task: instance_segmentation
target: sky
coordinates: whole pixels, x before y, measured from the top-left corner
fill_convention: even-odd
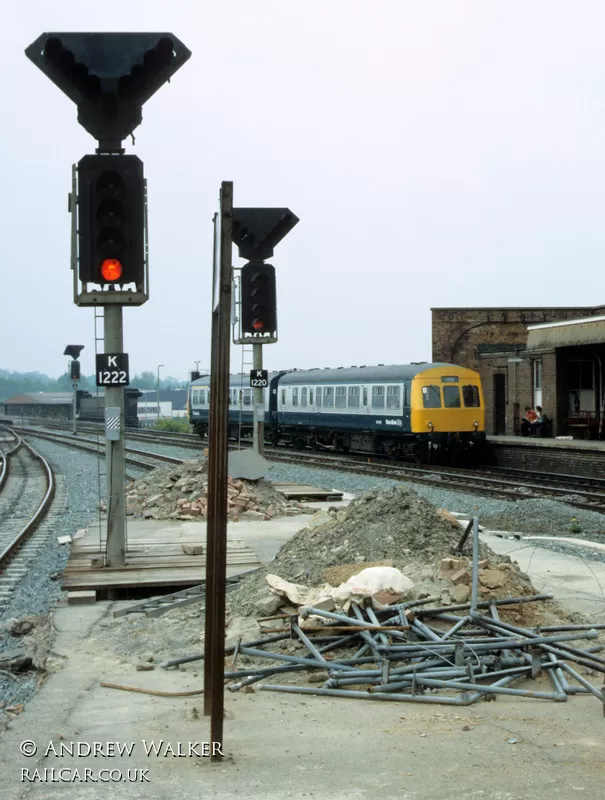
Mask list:
[[[70,0],[32,0],[7,6],[0,64],[2,102],[0,228],[4,244],[0,325],[0,368],[60,375],[66,369],[65,345],[83,343],[82,372],[94,372],[94,310],[75,307],[69,266],[70,220],[66,207],[73,163],[96,148],[95,140],[77,124],[76,106],[24,56],[24,49],[44,31],[164,31],[176,34],[193,56],[143,108],[143,122],[125,148],[143,160],[148,183],[150,239],[150,299],[143,307],[124,309],[124,339],[132,373],[150,370],[184,379],[190,370],[209,366],[212,227],[221,181],[233,181],[235,206],[288,206],[301,221],[275,250],[280,342],[263,347],[265,366],[274,369],[405,363],[431,359],[431,307],[598,305],[605,302],[601,289],[605,251],[605,5],[597,0],[574,4],[557,0],[246,0],[107,0],[99,5]],[[232,347],[232,372],[242,367],[241,347]],[[234,247],[234,266],[242,264]]]

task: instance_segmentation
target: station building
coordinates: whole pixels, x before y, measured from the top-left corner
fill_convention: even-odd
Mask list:
[[[64,421],[72,419],[73,410],[73,392],[60,393],[46,392],[31,392],[18,394],[4,401],[3,405],[4,413],[7,417],[13,417],[17,419],[21,417],[42,417],[48,419]]]
[[[178,390],[159,390],[143,390],[137,402],[139,423],[143,426],[148,427],[159,419],[187,418],[187,400],[188,392],[186,388]]]
[[[512,308],[432,308],[432,360],[454,363],[476,370],[481,374],[486,408],[486,431],[488,435],[518,435],[526,404],[532,407],[540,405],[553,423],[552,435],[599,439],[605,439],[604,401],[605,379],[605,306],[590,307]]]

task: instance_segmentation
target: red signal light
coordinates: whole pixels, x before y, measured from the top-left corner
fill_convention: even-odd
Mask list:
[[[117,282],[121,277],[123,273],[123,268],[121,262],[117,259],[106,259],[102,262],[100,270],[101,275],[105,282]]]
[[[256,330],[258,331],[262,330],[265,326],[263,322],[259,320],[255,320],[252,327]]]

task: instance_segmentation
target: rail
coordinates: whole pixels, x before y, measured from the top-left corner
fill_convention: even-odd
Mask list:
[[[0,553],[0,564],[4,564],[34,531],[45,516],[51,506],[55,493],[56,485],[51,467],[45,459],[30,445],[14,433],[18,445],[3,456],[3,472],[4,478],[0,484],[0,490],[9,474],[9,458],[22,447],[26,448],[32,457],[40,462],[46,479],[46,490],[43,498],[32,517],[28,521],[5,547]]]

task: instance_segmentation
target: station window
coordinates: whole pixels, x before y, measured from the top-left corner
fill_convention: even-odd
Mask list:
[[[281,394],[281,402],[282,406],[285,406],[286,404],[286,390],[284,389],[282,389]]]
[[[385,386],[372,386],[372,408],[381,409],[385,408]]]
[[[461,406],[460,399],[460,395],[458,386],[447,385],[443,387],[443,395],[444,407],[449,408],[458,408]]]
[[[314,403],[314,393],[313,388],[309,388],[309,406],[311,406],[312,407]]]
[[[335,407],[340,408],[346,408],[347,400],[347,388],[343,386],[339,386],[335,388]]]
[[[296,407],[298,406],[298,387],[294,387],[292,391],[292,405]]]
[[[301,392],[300,403],[301,407],[306,407],[307,405],[307,387],[303,387],[301,388]]]
[[[334,404],[334,387],[324,387],[323,392],[323,406],[331,408]]]
[[[348,389],[348,408],[359,408],[359,402],[360,398],[359,393],[359,386],[349,386]]]
[[[479,407],[480,405],[479,391],[478,386],[474,385],[466,385],[462,387],[463,402],[465,407]]]
[[[387,401],[386,405],[387,409],[396,410],[400,410],[401,386],[387,386]]]
[[[243,392],[243,405],[248,406],[252,405],[252,389],[244,389]]]
[[[425,408],[441,408],[441,403],[439,386],[434,385],[422,386],[423,406]]]

